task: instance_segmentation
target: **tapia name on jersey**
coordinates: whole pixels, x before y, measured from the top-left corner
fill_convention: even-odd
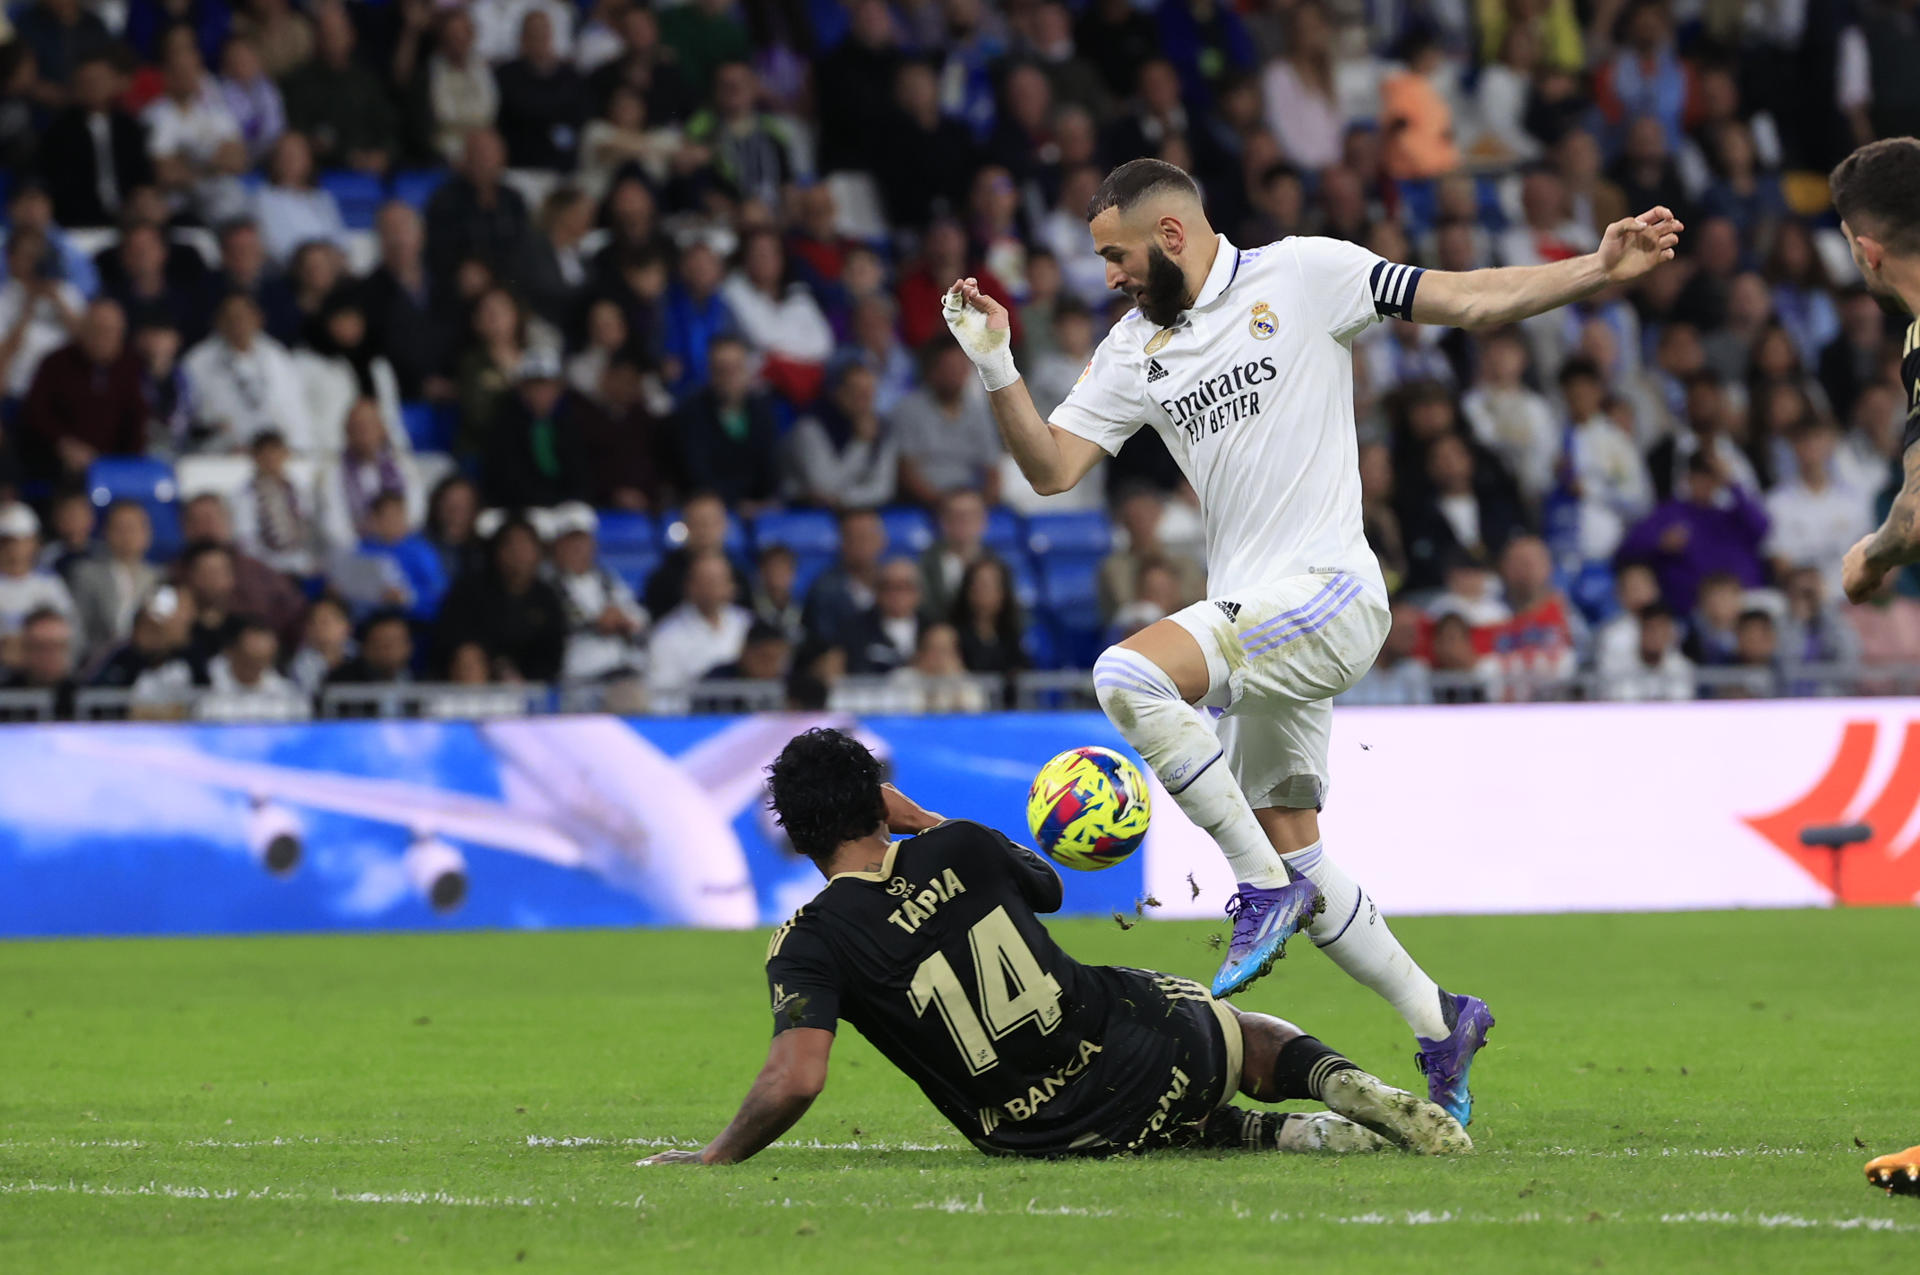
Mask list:
[[[1237,365],[1228,372],[1205,379],[1193,390],[1176,398],[1158,400],[1176,428],[1185,431],[1189,442],[1198,442],[1202,437],[1217,433],[1228,424],[1258,416],[1260,395],[1252,387],[1277,378],[1278,371],[1272,357]]]

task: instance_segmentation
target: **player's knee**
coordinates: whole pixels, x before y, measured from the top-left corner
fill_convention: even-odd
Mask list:
[[[1096,660],[1093,669],[1095,692],[1102,709],[1124,731],[1152,708],[1180,702],[1179,690],[1164,670],[1137,652],[1116,645],[1106,648]]]

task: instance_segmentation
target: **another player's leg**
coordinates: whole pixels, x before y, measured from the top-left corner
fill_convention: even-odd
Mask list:
[[[1233,867],[1240,889],[1227,907],[1235,922],[1227,957],[1212,989],[1215,995],[1228,995],[1266,971],[1283,951],[1285,943],[1321,905],[1314,885],[1289,873],[1261,827],[1223,758],[1223,747],[1203,711],[1193,706],[1215,688],[1208,662],[1191,632],[1166,619],[1102,653],[1094,667],[1094,683],[1101,705],[1128,743],[1140,754],[1187,816],[1212,836]]]
[[[1233,1010],[1241,1029],[1243,1052],[1240,1092],[1263,1103],[1308,1099],[1324,1103],[1330,1111],[1394,1144],[1426,1154],[1457,1154],[1472,1150],[1471,1140],[1456,1120],[1437,1105],[1384,1083],[1317,1039],[1276,1017]],[[1333,1149],[1304,1145],[1316,1134],[1337,1139],[1351,1150],[1369,1149],[1366,1141],[1328,1122],[1289,1129],[1281,1113],[1248,1113],[1229,1108],[1216,1115],[1227,1133],[1239,1133],[1243,1140],[1252,1125],[1248,1117],[1265,1115],[1268,1123],[1258,1134],[1279,1149]],[[1281,1139],[1289,1136],[1293,1146],[1282,1145]]]
[[[1352,977],[1377,992],[1398,1011],[1418,1038],[1416,1061],[1428,1079],[1430,1097],[1464,1124],[1470,1122],[1472,1102],[1468,1082],[1471,1065],[1495,1021],[1486,1004],[1477,997],[1447,993],[1423,970],[1400,943],[1370,897],[1324,852],[1315,809],[1263,808],[1255,815],[1289,870],[1315,883],[1327,901],[1326,910],[1313,918],[1307,928],[1313,943]]]

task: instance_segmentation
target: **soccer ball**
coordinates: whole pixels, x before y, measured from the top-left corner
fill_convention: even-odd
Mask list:
[[[1041,850],[1059,864],[1082,871],[1103,869],[1124,861],[1140,846],[1150,819],[1150,798],[1141,770],[1123,756],[1105,747],[1089,746],[1064,751],[1050,760],[1038,773],[1030,789],[1027,805],[1029,826]]]

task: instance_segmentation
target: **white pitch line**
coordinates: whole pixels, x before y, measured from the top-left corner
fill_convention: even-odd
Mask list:
[[[214,1187],[153,1181],[129,1186],[70,1181],[27,1181],[0,1181],[0,1195],[67,1194],[105,1198],[159,1198],[223,1202],[233,1200],[388,1205],[528,1209],[580,1205],[579,1200],[551,1201],[530,1197],[484,1197],[455,1195],[439,1190],[420,1190],[348,1192],[336,1189],[325,1195],[267,1187]],[[1720,1211],[1695,1211],[1643,1217],[1618,1213],[1604,1216],[1601,1222],[1693,1226],[1920,1233],[1920,1225],[1884,1217],[1859,1216],[1823,1218],[1787,1213],[1735,1213]],[[1270,1223],[1310,1223],[1399,1227],[1447,1225],[1592,1225],[1591,1214],[1550,1216],[1535,1212],[1509,1215],[1422,1211],[1351,1214],[1270,1212],[1264,1220]],[[1189,1217],[1185,1213],[1041,1204],[1036,1196],[1016,1206],[987,1205],[982,1192],[971,1201],[953,1196],[903,1205],[871,1200],[844,1201],[871,1211],[931,1211],[978,1216]],[[788,1198],[760,1201],[763,1206],[787,1208],[837,1207]],[[588,1201],[588,1207],[643,1208],[644,1196],[596,1204]],[[1235,1218],[1252,1220],[1252,1211],[1233,1206]]]

